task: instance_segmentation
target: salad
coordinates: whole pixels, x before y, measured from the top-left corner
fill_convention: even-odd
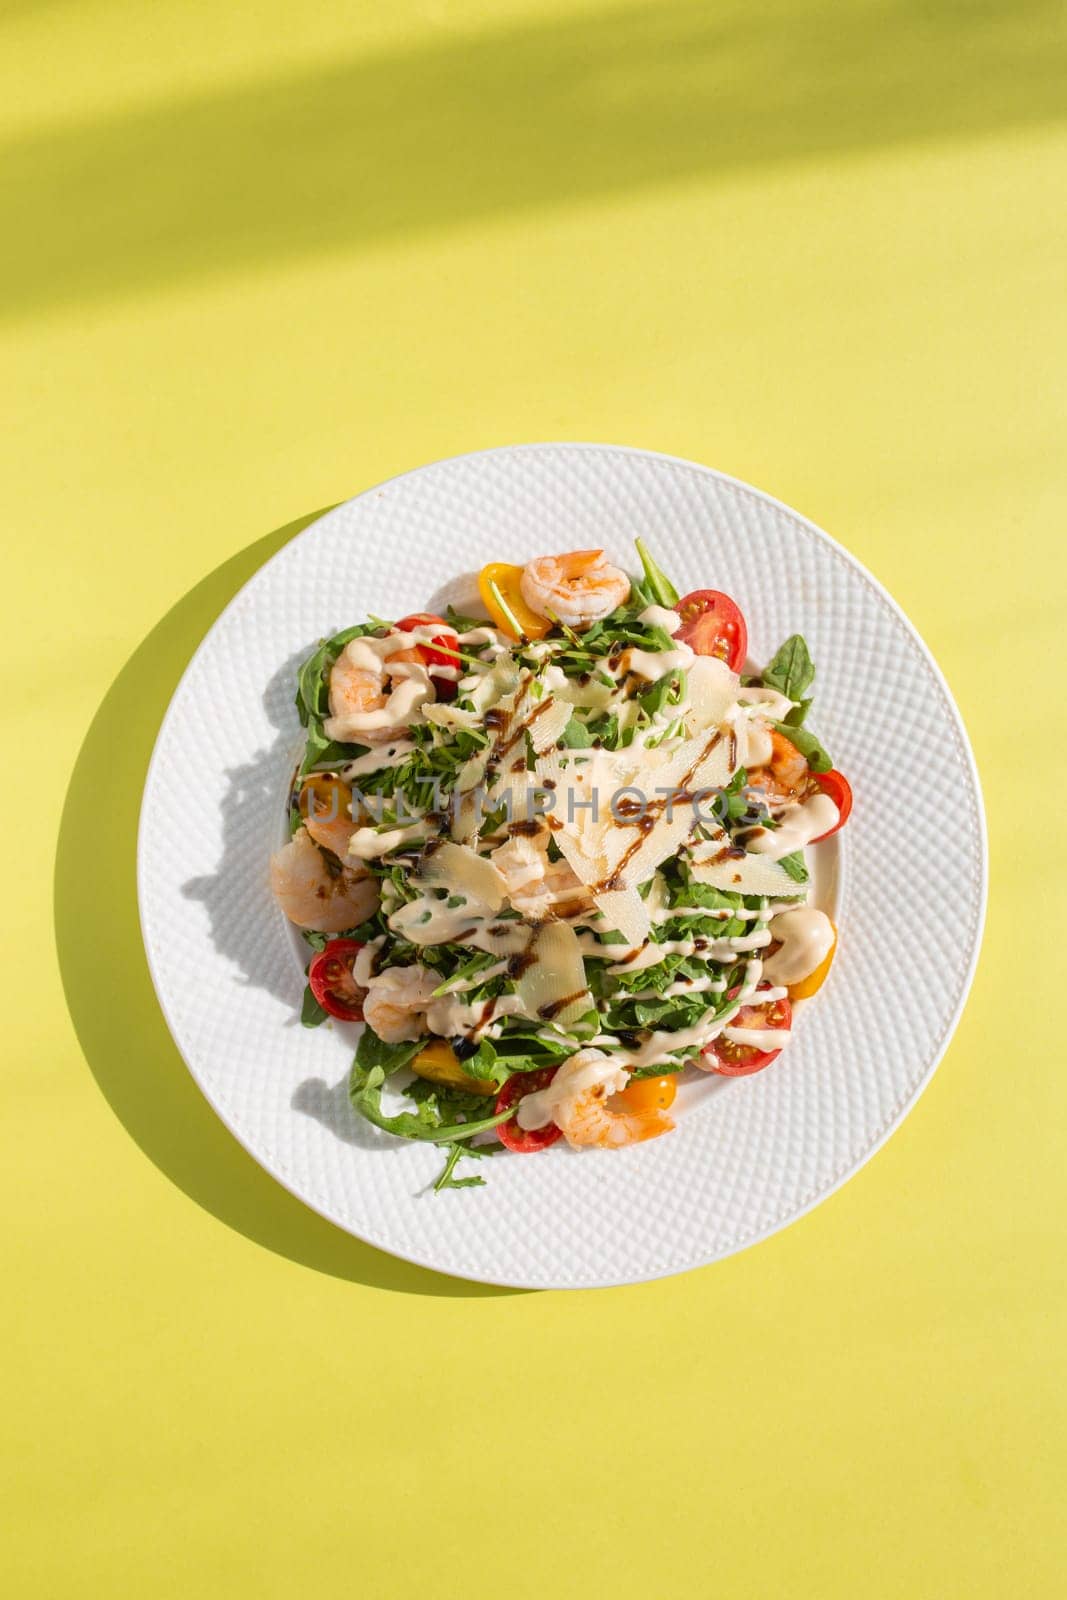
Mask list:
[[[330,1017],[363,1023],[348,1088],[354,1111],[389,1134],[444,1146],[448,1160],[435,1188],[480,1185],[482,1176],[455,1176],[460,1157],[540,1153],[562,1139],[575,1148],[617,1149],[671,1132],[671,1108],[683,1070],[740,1078],[769,1068],[790,1040],[793,1005],[824,983],[837,944],[834,924],[809,902],[807,847],[841,829],[851,812],[851,790],[807,724],[815,669],[803,637],[793,634],[761,671],[747,671],[747,625],[737,604],[718,590],[680,595],[638,539],[641,574],[629,576],[597,549],[485,567],[478,581],[485,616],[413,614],[392,622],[373,617],[324,640],[299,669],[296,700],[307,742],[288,797],[290,841],[271,858],[272,892],[311,948],[302,1020],[313,1027]]]

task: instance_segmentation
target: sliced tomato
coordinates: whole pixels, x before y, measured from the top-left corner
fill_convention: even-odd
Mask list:
[[[456,692],[456,679],[441,675],[435,668],[461,668],[461,661],[457,652],[458,636],[456,630],[441,617],[435,614],[421,613],[406,616],[395,625],[399,631],[408,632],[432,628],[436,630],[428,641],[420,641],[415,647],[434,680],[438,699],[452,699]]]
[[[827,772],[813,775],[819,789],[831,799],[837,808],[839,815],[836,824],[812,843],[829,837],[844,825],[850,814],[853,802],[852,792],[847,779],[834,768]]]
[[[363,1002],[368,992],[354,981],[353,964],[363,944],[353,939],[342,938],[330,941],[313,959],[308,970],[308,983],[317,1002],[329,1015],[342,1020],[363,1021]]]
[[[708,1069],[720,1075],[731,1076],[750,1075],[766,1067],[781,1053],[780,1048],[762,1052],[757,1045],[733,1043],[720,1034],[703,1052]],[[789,1031],[791,1024],[791,1005],[787,998],[768,1003],[743,1005],[735,1015],[728,1026],[754,1031],[773,1030]]]
[[[429,667],[438,666],[457,667],[461,664],[457,652],[458,636],[455,629],[441,617],[435,614],[421,613],[407,616],[395,625],[399,631],[409,632],[433,627],[437,629],[429,641],[421,641],[417,646]]]
[[[735,672],[741,672],[747,653],[747,627],[741,610],[729,596],[719,591],[701,590],[692,592],[681,599],[674,608],[682,620],[682,625],[675,636],[690,646],[697,654],[720,658]]]
[[[497,1135],[506,1148],[517,1153],[530,1153],[548,1148],[562,1136],[560,1129],[551,1123],[542,1128],[530,1130],[521,1128],[516,1119],[512,1119],[497,1126]],[[558,1069],[554,1066],[539,1071],[516,1073],[504,1084],[496,1098],[494,1113],[498,1114],[515,1105],[529,1094],[546,1088],[553,1080]]]

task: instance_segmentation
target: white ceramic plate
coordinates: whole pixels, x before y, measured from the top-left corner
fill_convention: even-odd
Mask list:
[[[311,525],[258,572],[222,615],[193,658],[163,722],[146,784],[139,839],[139,892],[144,941],[161,1005],[181,1053],[213,1108],[252,1155],[298,1198],[345,1229],[396,1255],[450,1274],[518,1287],[588,1287],[639,1281],[709,1263],[773,1233],[819,1202],[863,1164],[909,1111],[944,1051],[965,1001],[979,947],[986,892],[985,829],[977,774],[958,712],[934,661],[897,605],[846,551],[800,515],[746,485],[682,460],[621,448],[568,444],[505,448],[432,464],[366,492]],[[473,571],[493,558],[520,562],[545,551],[601,545],[628,568],[638,533],[682,589],[716,586],[733,594],[748,618],[751,656],[762,661],[793,630],[805,633],[817,664],[815,727],[855,789],[855,811],[841,842],[840,947],[829,982],[800,1018],[792,1044],[772,1069],[748,1079],[704,1081],[686,1097],[674,1134],[623,1152],[572,1151],[562,1144],[533,1159],[499,1157],[481,1166],[487,1187],[431,1194],[439,1152],[382,1135],[351,1113],[344,1088],[355,1036],[347,1026],[303,1030],[296,1019],[304,981],[295,943],[267,888],[267,857],[280,840],[286,785],[301,738],[293,702],[294,668],[319,638],[371,613],[394,617],[465,598]],[[931,826],[924,797],[953,795],[953,827]],[[936,944],[915,931],[938,928]]]

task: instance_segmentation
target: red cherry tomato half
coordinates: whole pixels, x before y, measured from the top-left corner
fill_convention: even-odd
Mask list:
[[[770,1064],[781,1053],[779,1048],[763,1052],[756,1045],[733,1043],[720,1034],[703,1052],[711,1071],[724,1076],[741,1076],[753,1074]],[[791,1026],[791,1005],[787,998],[768,1003],[742,1006],[731,1021],[730,1026],[752,1030],[789,1030]]]
[[[813,775],[820,790],[830,798],[838,809],[839,816],[835,825],[817,838],[813,843],[829,837],[843,826],[850,814],[853,801],[852,792],[847,779],[836,768],[825,773]]]
[[[697,654],[720,658],[735,672],[740,672],[747,654],[747,628],[742,612],[729,596],[719,591],[703,590],[692,592],[681,599],[674,608],[682,620],[682,625],[675,636],[689,645]]]
[[[441,629],[433,634],[430,640],[421,642],[415,646],[434,680],[438,699],[452,699],[456,692],[456,680],[438,675],[433,669],[443,667],[458,668],[462,665],[456,650],[459,635],[445,620],[436,614],[421,613],[408,615],[396,624],[397,629],[406,632],[433,627]]]
[[[442,618],[434,614],[424,613],[408,615],[396,624],[397,630],[407,632],[435,627],[441,631],[435,631],[429,641],[422,641],[416,646],[429,666],[459,667],[461,663],[456,650],[458,636],[454,628]]]
[[[367,991],[355,982],[353,975],[353,963],[363,944],[359,941],[343,938],[330,941],[313,959],[308,970],[308,983],[317,1002],[329,1015],[342,1020],[363,1021],[363,1004]]]
[[[530,1130],[522,1129],[513,1117],[496,1128],[497,1135],[506,1148],[517,1153],[530,1153],[548,1148],[562,1136],[559,1128],[550,1123],[543,1128]],[[550,1067],[534,1072],[519,1072],[508,1079],[499,1092],[493,1111],[498,1114],[521,1101],[526,1095],[546,1088],[556,1075],[558,1067]]]

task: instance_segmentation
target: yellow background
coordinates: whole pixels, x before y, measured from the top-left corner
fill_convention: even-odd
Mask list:
[[[332,4],[13,0],[0,14],[2,496],[7,832],[2,1156],[6,1591],[14,1596],[516,1596],[973,1597],[1061,1593],[1066,1075],[1054,1024],[1063,1002],[1062,734],[1065,39],[1059,5],[764,0],[626,5],[614,0],[333,0]],[[140,953],[133,898],[133,832],[147,752],[181,666],[225,600],[302,518],[408,466],[491,444],[547,437],[631,442],[707,461],[771,490],[836,533],[889,586],[934,649],[963,708],[983,775],[994,851],[990,923],[973,998],[944,1064],[916,1111],[869,1168],[807,1219],[735,1260],[673,1280],[595,1294],[519,1294],[469,1287],[389,1260],[310,1215],[253,1167],[198,1099],[159,1019]],[[953,796],[916,793],[916,825],[952,826]]]

